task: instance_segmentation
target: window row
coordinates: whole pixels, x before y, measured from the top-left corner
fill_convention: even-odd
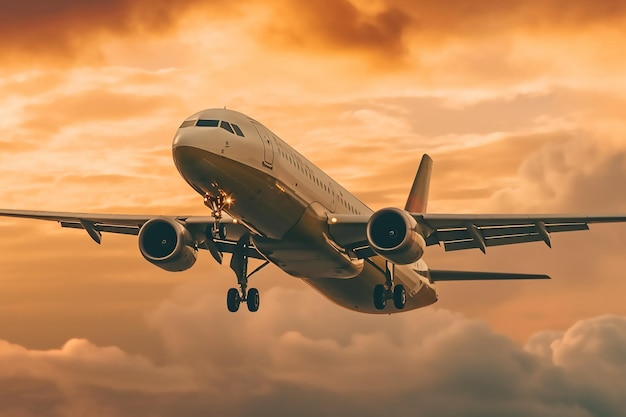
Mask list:
[[[289,153],[284,151],[283,149],[279,148],[279,152],[282,157],[301,172],[305,175],[315,184],[321,189],[325,191],[327,194],[332,195],[333,201],[336,197],[339,200],[340,204],[354,214],[359,214],[357,210],[347,201],[343,197],[341,194],[336,195],[334,191],[331,187],[322,181],[320,181],[318,177],[313,174],[309,168],[305,168],[304,164],[300,164],[300,163],[296,158],[292,157]]]

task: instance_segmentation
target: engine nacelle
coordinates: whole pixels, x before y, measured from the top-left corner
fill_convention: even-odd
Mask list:
[[[148,221],[143,225],[139,232],[138,238],[140,251],[144,258],[151,263],[165,270],[173,272],[188,270],[195,263],[197,255],[193,247],[193,239],[189,231],[180,223],[172,219],[164,218],[156,218]]]
[[[418,231],[418,226],[416,220],[406,211],[395,208],[386,208],[378,211],[372,215],[368,222],[366,231],[369,244],[373,251],[384,258],[396,264],[409,264],[415,262],[421,258],[424,252],[426,245],[424,238]]]

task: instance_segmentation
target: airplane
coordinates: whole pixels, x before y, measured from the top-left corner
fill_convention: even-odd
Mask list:
[[[541,241],[551,248],[551,233],[588,230],[591,223],[626,222],[626,215],[602,215],[590,216],[563,214],[538,215],[502,214],[430,214],[426,211],[433,160],[427,154],[423,155],[403,210],[393,207],[374,211],[262,124],[244,114],[228,109],[207,109],[186,118],[178,128],[172,143],[173,160],[181,176],[199,194],[210,211],[208,216],[166,216],[80,213],[0,209],[0,216],[56,221],[64,228],[83,229],[96,243],[101,244],[103,232],[138,236],[139,251],[147,261],[167,271],[185,271],[194,265],[199,250],[207,250],[218,263],[222,264],[225,253],[231,255],[230,266],[237,279],[237,286],[227,290],[226,309],[235,313],[244,302],[250,312],[258,311],[260,304],[259,290],[249,287],[249,278],[268,265],[273,264],[291,276],[299,278],[336,304],[357,312],[387,314],[407,311],[434,304],[438,298],[435,282],[444,281],[536,279],[550,279],[548,275],[508,273],[457,271],[429,269],[423,258],[427,246],[443,244],[445,251],[477,249],[485,253],[488,247]],[[262,261],[252,272],[247,271],[250,258]]]

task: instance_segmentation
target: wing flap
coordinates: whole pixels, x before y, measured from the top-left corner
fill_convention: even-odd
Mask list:
[[[544,237],[538,234],[529,234],[525,235],[517,235],[502,237],[494,237],[484,240],[485,246],[489,247],[530,242],[541,241],[545,241]],[[474,239],[471,240],[464,240],[460,241],[444,242],[444,247],[446,251],[451,251],[475,248],[482,248]]]

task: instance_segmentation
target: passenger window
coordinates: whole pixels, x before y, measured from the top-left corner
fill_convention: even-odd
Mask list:
[[[196,120],[185,120],[180,126],[179,128],[183,128],[191,126],[194,126],[196,124]]]
[[[243,133],[239,127],[235,124],[232,124],[232,127],[237,135],[241,137],[245,137]]]
[[[228,122],[225,121],[221,121],[220,126],[222,128],[230,132],[230,133],[234,133],[234,132],[231,126]]]
[[[196,124],[196,126],[207,127],[218,127],[219,121],[217,120],[199,119]]]

